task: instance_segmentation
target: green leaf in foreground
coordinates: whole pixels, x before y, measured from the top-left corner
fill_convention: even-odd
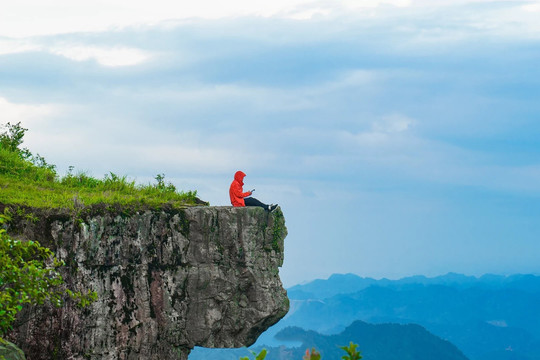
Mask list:
[[[255,355],[255,360],[263,360],[265,359],[267,354],[267,350],[266,349],[262,349],[258,355],[256,352],[250,350],[251,354],[252,353],[254,357]],[[249,357],[245,356],[247,357],[241,357],[240,360],[250,360]]]
[[[342,360],[359,360],[363,358],[357,350],[358,344],[354,344],[353,342],[350,342],[349,346],[341,346],[340,348],[344,350],[347,354],[347,355],[342,356]]]

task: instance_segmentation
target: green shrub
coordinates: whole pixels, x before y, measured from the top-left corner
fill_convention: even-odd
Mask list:
[[[90,291],[84,293],[71,291],[63,286],[64,282],[58,270],[65,264],[56,258],[51,250],[42,246],[36,241],[21,241],[9,237],[4,229],[0,228],[0,335],[5,334],[12,326],[18,312],[20,312],[25,304],[41,305],[47,302],[59,307],[63,305],[65,300],[69,298],[76,300],[79,305],[84,307],[96,299],[97,293]],[[4,223],[7,217],[6,215],[0,215],[0,226]]]

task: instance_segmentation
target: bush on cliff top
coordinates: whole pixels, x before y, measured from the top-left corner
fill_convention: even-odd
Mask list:
[[[0,134],[0,203],[21,205],[32,207],[66,208],[71,209],[83,205],[87,206],[101,203],[118,204],[144,208],[158,207],[164,204],[175,206],[193,205],[201,202],[196,196],[196,191],[179,192],[172,183],[165,183],[163,173],[156,176],[156,184],[142,185],[111,172],[102,179],[98,179],[81,172],[74,174],[72,166],[66,176],[60,177],[56,171],[56,166],[48,163],[45,159],[38,154],[34,155],[27,149],[21,147],[26,129],[21,127],[20,123],[14,124],[7,123]]]

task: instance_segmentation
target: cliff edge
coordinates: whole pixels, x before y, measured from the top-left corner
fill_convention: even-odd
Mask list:
[[[73,290],[91,289],[97,292],[98,300],[82,310],[69,302],[62,308],[44,307],[24,310],[21,314],[18,327],[8,337],[24,350],[29,360],[54,359],[186,359],[193,346],[214,347],[239,347],[251,345],[262,332],[282,318],[288,312],[289,302],[279,277],[278,268],[283,264],[284,240],[287,232],[283,215],[280,209],[270,213],[258,208],[209,207],[201,206],[182,209],[150,210],[129,214],[104,208],[81,211],[76,215],[50,210],[26,209],[26,216],[15,216],[8,231],[14,237],[36,240],[53,250],[66,264],[63,275],[66,284]]]

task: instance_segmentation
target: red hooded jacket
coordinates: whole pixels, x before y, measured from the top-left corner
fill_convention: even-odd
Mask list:
[[[241,207],[245,206],[244,198],[250,196],[252,192],[243,192],[243,184],[244,186],[243,180],[246,174],[241,171],[237,171],[234,176],[233,182],[231,183],[229,192],[230,196],[231,204],[236,207]]]

